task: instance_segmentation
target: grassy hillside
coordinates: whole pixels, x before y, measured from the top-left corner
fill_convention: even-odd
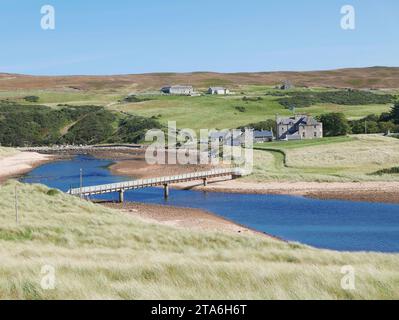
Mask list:
[[[54,109],[47,106],[37,105],[32,106],[24,104],[18,104],[14,102],[8,102],[0,101],[0,145],[9,146],[37,146],[59,144],[93,144],[105,142],[126,143],[136,143],[142,140],[147,130],[162,127],[156,119],[148,119],[141,117],[114,112],[112,112],[102,107],[94,106],[83,106],[75,107],[63,104]]]
[[[358,135],[360,136],[326,138],[322,139],[284,142],[276,142],[256,145],[254,160],[254,174],[246,179],[259,181],[272,180],[305,181],[355,181],[388,180],[399,181],[399,174],[370,175],[382,169],[395,167],[399,162],[399,139],[373,135]]]
[[[113,104],[110,108],[116,110],[148,117],[157,117],[161,122],[165,123],[169,120],[177,121],[178,127],[184,127],[196,129],[207,128],[216,128],[225,129],[236,128],[247,124],[261,121],[267,119],[275,119],[276,115],[285,116],[289,116],[293,113],[278,101],[282,97],[265,95],[265,90],[262,94],[223,96],[181,97],[175,96],[153,96],[152,100],[139,103]],[[392,108],[392,103],[379,104],[339,105],[331,103],[315,103],[314,105],[295,108],[296,113],[310,114],[315,116],[331,112],[342,112],[350,119],[357,119],[373,113],[378,115],[384,112],[388,112]]]
[[[10,182],[0,187],[0,201],[2,205],[0,212],[0,299],[154,299],[363,299],[399,299],[399,255],[363,253],[341,253],[314,249],[300,245],[281,242],[269,238],[222,233],[189,231],[145,223],[127,215],[61,194],[50,195],[44,186],[18,184],[20,225],[15,224],[12,195],[16,182]],[[43,290],[40,285],[41,269],[43,265],[52,265],[56,272],[56,290]],[[356,274],[356,290],[346,291],[341,288],[341,268],[346,265],[354,266]]]
[[[137,85],[108,84],[101,88],[94,88],[88,87],[80,90],[64,88],[53,88],[49,85],[46,89],[32,89],[0,91],[0,100],[31,106],[38,104],[56,108],[61,104],[78,105],[97,105],[105,107],[110,110],[136,115],[157,118],[163,125],[170,121],[176,121],[179,128],[191,128],[196,130],[204,128],[234,128],[268,119],[274,119],[277,114],[281,116],[288,116],[292,114],[288,107],[295,106],[296,113],[306,113],[314,116],[331,112],[343,112],[348,119],[359,119],[371,114],[379,115],[390,110],[397,91],[393,90],[386,91],[357,91],[339,90],[316,87],[307,88],[299,87],[290,91],[275,90],[273,86],[262,84],[250,84],[240,78],[244,82],[227,85],[235,93],[228,96],[206,96],[193,97],[165,96],[159,94],[159,87],[154,87],[153,83],[146,84],[140,89]],[[29,96],[38,97],[38,102],[27,102],[24,98]],[[195,87],[201,92],[205,92],[206,86]],[[136,94],[136,99],[125,99],[130,94]],[[207,82],[220,81],[211,77]],[[170,83],[174,84],[178,80],[169,79]]]

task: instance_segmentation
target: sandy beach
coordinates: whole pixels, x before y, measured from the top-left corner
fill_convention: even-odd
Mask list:
[[[40,154],[35,152],[18,152],[9,156],[1,157],[0,160],[0,182],[4,181],[8,179],[28,172],[37,166],[53,159],[53,156],[49,155]]]
[[[181,208],[169,206],[126,202],[122,204],[118,203],[104,203],[105,206],[121,210],[126,213],[133,216],[144,220],[151,223],[158,223],[171,226],[188,229],[193,229],[208,230],[226,232],[232,232],[238,234],[250,234],[271,237],[270,235],[250,229],[246,227],[235,223],[229,220],[203,210],[188,208]]]
[[[395,203],[399,203],[399,182],[385,182],[381,181],[359,182],[288,182],[284,181],[262,182],[252,182],[245,180],[233,180],[221,178],[208,180],[208,184],[205,188],[200,181],[183,183],[170,186],[179,189],[189,189],[213,192],[243,193],[258,194],[278,194],[304,196],[320,199],[330,199],[373,202]],[[147,165],[141,155],[135,159],[115,159],[117,162],[109,168],[115,174],[129,176],[133,178],[147,178],[171,175],[210,169],[210,166],[200,166],[152,165]]]
[[[185,189],[190,189],[213,192],[243,193],[260,194],[279,194],[303,196],[321,199],[331,199],[372,202],[399,203],[399,182],[339,182],[335,183],[311,182],[266,182],[262,183],[252,182],[246,182],[238,180],[215,180],[209,182],[206,188],[202,184],[196,183],[186,183],[175,185],[176,188]]]

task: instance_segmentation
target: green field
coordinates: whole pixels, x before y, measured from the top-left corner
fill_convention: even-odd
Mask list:
[[[148,117],[158,117],[164,125],[169,121],[177,121],[177,126],[181,128],[191,128],[195,130],[216,128],[221,129],[229,129],[268,119],[274,119],[277,114],[281,116],[288,116],[293,113],[286,109],[276,101],[279,97],[265,94],[270,93],[282,93],[269,86],[244,85],[235,89],[233,94],[229,96],[209,96],[205,95],[197,97],[165,96],[153,92],[147,94],[140,92],[140,96],[151,99],[150,101],[135,103],[126,103],[120,102],[127,94],[135,92],[125,88],[106,90],[76,91],[69,92],[48,90],[10,91],[0,92],[0,99],[9,99],[19,102],[23,102],[23,96],[34,95],[41,98],[38,103],[54,107],[58,104],[67,103],[73,105],[89,104],[106,106],[110,109]],[[315,116],[325,113],[334,112],[342,112],[350,119],[358,119],[371,114],[379,114],[390,110],[391,104],[377,105],[346,105],[326,104],[316,104],[309,107],[296,109],[296,113],[306,113]],[[314,88],[310,89],[298,88],[296,92],[316,92],[325,91],[325,88]],[[251,98],[262,97],[261,101],[243,101],[244,96]],[[239,111],[237,107],[241,108],[244,112]]]
[[[265,237],[179,229],[141,221],[126,214],[59,193],[55,193],[42,186],[17,184],[12,181],[0,187],[0,200],[2,208],[0,212],[0,299],[399,299],[399,256],[392,254],[360,253],[342,253],[315,249],[297,244],[284,242]],[[355,269],[355,290],[345,290],[341,287],[342,267],[350,265]],[[44,290],[41,286],[43,266],[52,266],[55,272],[55,289]],[[19,226],[15,221],[13,194],[16,184],[19,198]]]
[[[18,102],[22,102],[33,105],[36,103],[30,103],[26,102],[23,98],[27,96],[38,96],[40,99],[38,103],[41,104],[51,106],[55,106],[58,104],[62,104],[66,103],[71,104],[88,104],[105,105],[114,102],[123,97],[123,93],[117,94],[106,92],[99,92],[95,91],[89,92],[85,91],[79,92],[65,92],[61,91],[41,90],[19,90],[17,91],[0,91],[0,99],[9,99]]]
[[[377,171],[394,167],[399,163],[399,139],[392,138],[375,135],[359,135],[355,136],[326,138],[315,140],[264,143],[255,145],[254,158],[254,173],[245,179],[259,182],[270,181],[318,181],[322,182],[347,181],[368,181],[372,180],[389,181],[399,181],[399,174],[371,175]]]
[[[197,130],[204,128],[230,129],[235,128],[251,123],[259,122],[268,119],[275,119],[276,115],[283,116],[288,116],[293,115],[291,111],[284,108],[276,101],[276,97],[266,96],[259,96],[263,99],[259,101],[243,101],[243,96],[222,96],[180,97],[158,96],[153,100],[139,103],[127,104],[118,104],[112,105],[112,109],[149,117],[154,116],[159,116],[160,122],[167,123],[168,120],[177,121],[178,127],[185,127]],[[294,112],[308,114],[315,116],[325,113],[334,112],[342,112],[350,119],[358,119],[370,114],[380,114],[383,112],[387,112],[391,109],[391,105],[342,106],[331,104],[323,104],[304,108],[297,108]],[[236,107],[244,107],[246,111],[242,112],[238,111]]]

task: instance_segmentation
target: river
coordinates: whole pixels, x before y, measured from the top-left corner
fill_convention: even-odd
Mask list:
[[[169,199],[164,201],[162,188],[148,188],[140,190],[133,190],[125,193],[125,200],[153,204],[166,204],[171,206],[197,208],[206,210],[251,228],[291,241],[296,241],[316,247],[345,251],[362,251],[399,252],[399,205],[391,204],[312,199],[298,196],[214,193],[184,190],[171,190]],[[79,182],[79,170],[83,168],[83,184],[87,186],[131,180],[125,177],[114,175],[107,168],[113,161],[99,159],[89,156],[77,156],[72,159],[53,162],[42,165],[20,179],[25,183],[39,183],[65,191],[71,187],[77,187]],[[117,199],[117,194],[110,194],[97,197],[104,199]]]

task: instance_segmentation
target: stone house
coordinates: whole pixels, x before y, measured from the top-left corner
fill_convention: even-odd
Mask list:
[[[310,116],[304,115],[295,115],[297,116],[286,118],[277,118],[277,136],[279,140],[293,140],[314,139],[323,138],[323,127],[322,123]]]

